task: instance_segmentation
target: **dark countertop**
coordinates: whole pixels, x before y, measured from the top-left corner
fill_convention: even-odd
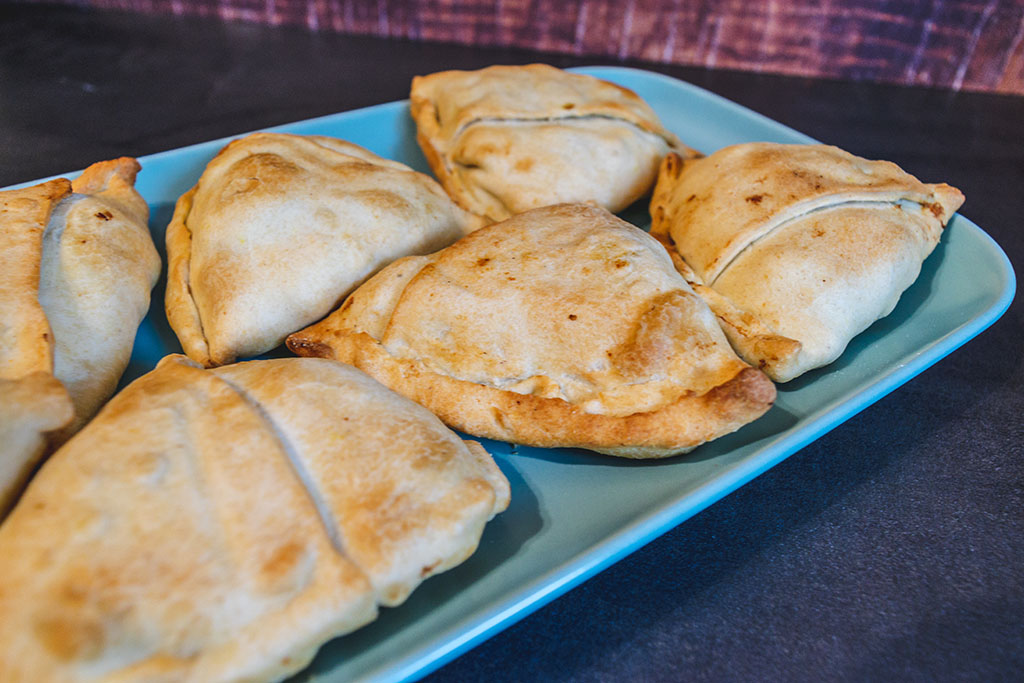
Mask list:
[[[1002,319],[966,346],[744,487],[433,674],[436,680],[1018,680],[1024,665],[1024,312],[1019,296]],[[137,156],[272,125],[404,98],[412,75],[440,70],[543,60],[561,67],[612,61],[360,38],[210,21],[0,4],[0,186],[84,167],[94,161],[126,154]],[[962,212],[996,238],[1019,273],[1024,262],[1024,98],[630,64],[667,73],[725,96],[826,142],[870,158],[889,158],[924,180],[950,182],[968,196]]]

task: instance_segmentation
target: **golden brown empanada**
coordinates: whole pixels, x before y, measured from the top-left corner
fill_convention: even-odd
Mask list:
[[[67,427],[74,418],[74,407],[65,387],[50,372],[40,371],[15,379],[0,378],[0,521],[5,516],[46,451],[54,433]]]
[[[133,186],[140,166],[134,158],[125,158],[93,164],[72,182],[72,195],[55,207],[43,241],[39,299],[54,334],[54,375],[66,386],[74,402],[76,417],[68,436],[85,424],[113,393],[129,361],[138,327],[150,307],[150,293],[159,278],[161,263],[148,227],[149,206]]]
[[[707,307],[677,272],[663,248],[645,233],[600,208],[582,203],[538,208],[478,231],[436,254],[400,259],[355,291],[339,310],[320,323],[288,337],[288,346],[298,354],[331,357],[358,366],[383,383],[429,408],[449,425],[472,434],[543,447],[577,446],[626,457],[661,457],[679,453],[734,430],[766,412],[776,395],[769,379],[736,357]]]
[[[0,192],[0,271],[3,275],[0,279],[0,377],[13,380],[35,372],[53,372],[53,338],[50,326],[39,300],[40,276],[44,233],[55,205],[71,193],[71,182],[60,178],[27,188]]]
[[[111,400],[105,409],[46,463],[1,528],[0,532],[0,680],[241,681],[279,680],[302,668],[325,641],[375,619],[378,604],[397,605],[425,578],[463,561],[474,551],[486,521],[508,505],[508,483],[479,443],[462,441],[424,409],[386,389],[354,369],[332,361],[298,358],[258,361],[208,371],[181,356],[170,356]]]
[[[749,143],[725,148],[704,159],[685,161],[673,154],[666,158],[651,202],[652,234],[678,250],[677,265],[714,310],[738,353],[780,383],[837,359],[852,338],[894,309],[901,293],[917,279],[923,261],[938,243],[942,229],[963,201],[962,193],[946,184],[923,184],[891,162],[865,160],[832,146]]]
[[[169,266],[166,314],[187,355],[208,367],[265,352],[280,344],[286,335],[326,315],[354,287],[395,258],[438,250],[481,224],[479,219],[459,209],[433,180],[397,162],[384,159],[356,145],[329,137],[260,133],[231,142],[209,164],[195,187],[180,198],[166,236]]]
[[[411,90],[411,111],[417,127],[417,138],[432,169],[451,196],[469,210],[498,221],[528,209],[557,203],[594,201],[612,211],[621,210],[648,192],[655,181],[659,163],[668,151],[695,154],[662,126],[653,110],[632,91],[590,76],[568,73],[545,64],[522,66],[493,66],[477,71],[448,71],[414,78]]]
[[[160,261],[147,228],[148,206],[133,187],[139,164],[132,158],[93,163],[75,182],[59,179],[24,189],[0,192],[0,308],[0,380],[4,380],[4,399],[0,407],[0,430],[10,438],[0,439],[0,515],[10,505],[49,441],[61,442],[87,422],[114,390],[128,362],[138,326],[148,309],[150,292],[159,274]]]

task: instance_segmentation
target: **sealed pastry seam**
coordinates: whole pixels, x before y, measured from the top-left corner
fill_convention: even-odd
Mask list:
[[[372,620],[376,611],[368,590],[361,591],[352,564],[335,559],[311,515],[285,522],[267,519],[272,514],[288,516],[308,507],[293,481],[276,483],[268,473],[288,469],[274,450],[263,429],[233,431],[233,427],[259,426],[236,393],[180,357],[173,357],[115,397],[106,413],[55,456],[30,487],[24,502],[0,531],[5,550],[18,549],[25,560],[4,566],[5,586],[19,586],[30,598],[8,590],[0,594],[8,624],[3,625],[7,647],[0,669],[14,680],[118,679],[275,680],[308,661],[322,641]],[[284,505],[279,513],[245,507],[242,494],[250,486]],[[131,420],[136,411],[153,419],[163,430]],[[30,568],[40,555],[47,557],[44,572]],[[221,450],[207,438],[230,438]],[[217,410],[223,424],[208,413]]]
[[[492,206],[499,205],[501,215],[515,214],[513,207],[491,189],[464,176],[465,172],[484,168],[477,163],[460,160],[458,153],[463,136],[476,126],[496,125],[505,126],[552,124],[571,124],[602,121],[627,127],[639,135],[664,141],[671,149],[688,149],[667,131],[654,131],[633,121],[611,115],[590,114],[581,116],[547,117],[530,118],[526,117],[511,117],[507,118],[487,117],[475,119],[461,126],[451,139],[446,141],[436,138],[421,137],[421,145],[436,146],[427,156],[435,160],[441,167],[435,166],[447,186],[462,206],[471,211],[481,203]],[[689,149],[689,155],[697,155]],[[489,214],[495,213],[492,209]]]
[[[75,405],[76,419],[60,436],[61,442],[83,426],[114,392],[119,378],[128,364],[138,325],[149,310],[150,293],[159,276],[162,264],[148,228],[148,205],[134,187],[140,164],[134,158],[126,157],[91,164],[72,184],[73,194],[61,200],[49,222],[44,239],[39,298],[54,330],[54,375],[64,383]]]
[[[669,251],[676,267],[713,309],[730,341],[743,358],[763,368],[774,380],[783,382],[835,360],[853,337],[893,310],[902,292],[917,278],[923,261],[939,242],[944,227],[963,200],[961,192],[945,184],[925,184],[890,162],[864,160],[832,146],[749,143],[725,148],[702,160],[684,160],[671,153],[663,162],[651,203],[652,233]]]
[[[0,193],[0,216],[4,220],[0,237],[0,263],[3,273],[3,280],[0,284],[0,342],[0,377],[15,379],[36,372],[53,372],[53,336],[48,319],[38,298],[44,234],[52,213],[60,201],[71,194],[73,188],[68,180],[59,178],[38,186]]]
[[[504,120],[555,120],[597,115],[628,122],[645,131],[657,134],[670,142],[678,142],[675,136],[661,127],[649,106],[632,91],[609,81],[561,70],[546,64],[532,64],[523,66],[495,66],[475,71],[448,71],[415,77],[412,84],[411,101],[413,116],[425,131],[452,139],[470,122],[481,119]],[[453,109],[454,121],[443,121],[438,103],[456,90],[471,96]],[[514,89],[517,93],[511,115],[508,101],[503,100]],[[452,122],[455,126],[444,131]]]
[[[415,360],[395,358],[364,331],[338,338],[345,350],[339,354],[327,343],[305,341],[301,332],[289,338],[289,347],[300,355],[332,358],[356,365],[388,386],[422,404],[448,423],[475,434],[540,447],[564,447],[567,439],[579,439],[586,443],[585,447],[601,453],[629,458],[650,458],[687,453],[700,444],[735,430],[750,420],[752,411],[761,414],[771,406],[775,397],[774,389],[761,372],[749,367],[741,369],[731,378],[704,394],[685,393],[672,402],[656,410],[622,416],[612,416],[590,413],[561,399],[522,394],[437,373]],[[710,414],[721,418],[722,422],[711,425],[701,422]]]
[[[488,520],[508,505],[508,485],[487,453],[480,455],[425,411],[411,421],[424,436],[433,428],[443,433],[444,452],[454,458],[453,466],[430,465],[426,470],[433,473],[435,486],[418,491],[414,509],[403,514],[423,515],[422,519],[399,523],[396,532],[393,519],[408,504],[404,501],[410,490],[399,488],[398,496],[376,502],[371,510],[356,502],[375,488],[375,477],[364,481],[366,486],[348,490],[341,498],[332,487],[342,475],[330,474],[334,458],[323,460],[310,429],[343,429],[349,418],[344,413],[337,426],[323,423],[313,427],[291,407],[310,398],[301,398],[336,377],[345,377],[348,396],[368,401],[367,413],[420,409],[392,394],[361,372],[329,361],[313,361],[320,370],[286,376],[287,385],[282,385],[282,362],[309,363],[296,358],[282,361],[259,361],[214,369],[209,372],[227,385],[252,410],[266,428],[266,433],[278,443],[298,486],[303,488],[320,518],[321,527],[339,556],[352,563],[365,577],[380,604],[392,606],[402,603],[423,579],[458,564],[472,553],[477,544],[464,545],[474,534],[474,527],[487,521],[470,509],[471,498],[464,497],[467,487],[487,486],[489,503],[478,512],[485,512]],[[349,474],[374,468],[380,453],[355,447],[334,457],[353,466]],[[427,555],[404,561],[398,556],[382,563],[379,550],[398,540]],[[369,541],[361,515],[369,514],[382,521],[380,527],[371,532]],[[433,526],[417,527],[418,522],[444,523],[449,514],[453,525],[447,536]],[[459,509],[443,508],[441,499],[460,490]],[[452,479],[458,471],[473,481],[455,485]],[[435,443],[428,439],[420,444],[427,458]],[[406,465],[397,461],[394,477]],[[467,462],[471,463],[472,477],[467,472]],[[352,454],[354,461],[342,460]],[[260,368],[271,368],[260,375]]]
[[[288,346],[299,355],[325,356],[358,366],[386,385],[428,407],[451,426],[477,435],[543,447],[576,446],[627,457],[660,457],[680,453],[736,429],[769,409],[775,392],[768,379],[735,356],[707,306],[676,273],[668,254],[649,235],[590,204],[563,204],[529,211],[476,233],[436,254],[397,261],[354,292],[340,309],[325,320],[289,337]]]
[[[628,414],[640,412],[655,412],[681,399],[696,395],[684,382],[665,373],[653,372],[634,380],[627,377],[617,377],[613,386],[601,387],[609,380],[601,381],[600,372],[593,376],[551,376],[533,367],[526,368],[525,372],[492,377],[473,374],[452,374],[429,357],[419,355],[401,341],[401,329],[397,329],[393,311],[404,306],[415,306],[414,289],[422,277],[445,277],[438,267],[436,256],[409,257],[394,265],[402,271],[400,278],[404,284],[396,297],[392,295],[387,302],[378,301],[373,307],[373,321],[363,319],[359,329],[369,333],[382,350],[397,361],[414,363],[420,372],[424,372],[519,395],[561,400],[571,409],[611,418],[622,417],[614,407],[614,400],[607,392],[648,388],[660,397],[649,410],[631,410]],[[582,400],[575,400],[571,394],[576,393],[565,386],[564,380],[575,379],[575,383],[591,387]],[[661,298],[649,302],[648,314],[658,312],[659,307],[665,304],[664,296],[686,296],[685,294],[667,293]],[[338,312],[343,313],[355,303],[354,295],[348,299]],[[646,318],[642,316],[638,321],[634,334],[640,333]],[[614,358],[608,358],[602,363],[614,365]],[[608,366],[604,373],[615,373],[614,368]]]
[[[747,362],[754,361],[761,370],[773,366],[779,368],[779,372],[787,372],[797,363],[803,345],[798,341],[781,334],[767,325],[756,315],[737,306],[727,298],[705,284],[680,255],[671,238],[663,229],[665,224],[656,218],[650,233],[667,251],[677,271],[707,304],[716,317],[729,342]]]
[[[560,116],[539,116],[535,117],[515,115],[504,117],[479,117],[465,122],[454,132],[448,145],[440,145],[445,149],[456,146],[457,141],[464,132],[473,126],[490,124],[527,125],[542,123],[556,123],[580,121],[605,121],[622,124],[630,127],[641,133],[662,139],[673,148],[683,147],[675,136],[666,130],[658,131],[647,125],[643,125],[636,121],[611,114],[590,113]]]
[[[532,208],[565,202],[595,200],[609,210],[620,210],[645,194],[653,184],[657,165],[666,152],[674,150],[689,157],[698,155],[661,124],[652,108],[632,91],[594,77],[566,72],[544,64],[521,66],[498,66],[476,71],[448,71],[413,78],[410,101],[411,114],[416,123],[418,141],[430,165],[447,191],[464,207],[497,221]]]
[[[462,561],[475,550],[486,521],[508,504],[508,481],[480,446],[464,442],[423,409],[387,390],[353,368],[329,361],[292,358],[258,361],[210,370],[175,354],[127,387],[45,466],[0,532],[1,553],[11,561],[1,563],[0,678],[7,680],[281,680],[306,665],[323,643],[372,621],[381,605],[398,605],[427,577]],[[318,497],[347,537],[342,545],[332,541],[320,501]],[[298,476],[295,463],[305,463],[309,476]]]
[[[209,367],[213,364],[199,311],[192,294],[190,280],[190,267],[192,251],[192,236],[187,224],[187,220],[198,185],[196,185],[179,198],[166,233],[168,260],[168,282],[165,309],[169,322],[178,336],[187,355],[205,367]]]
[[[890,199],[877,199],[877,194],[865,193],[861,196],[834,195],[822,197],[806,203],[794,206],[791,210],[778,215],[775,220],[766,223],[763,229],[749,235],[745,241],[736,243],[724,258],[714,264],[714,268],[706,279],[701,282],[711,288],[728,270],[731,265],[737,261],[746,253],[768,238],[775,232],[805,218],[837,209],[862,207],[867,208],[902,208],[905,201],[926,210],[937,205],[922,199],[903,196],[897,196]]]
[[[138,324],[148,308],[149,293],[159,275],[160,261],[147,228],[148,207],[133,185],[140,166],[134,158],[124,157],[92,164],[73,182],[61,177],[29,188],[0,192],[0,346],[0,376],[4,394],[0,422],[0,516],[7,510],[38,462],[86,423],[111,395],[128,361]]]
[[[336,523],[328,505],[298,453],[295,445],[265,407],[243,387],[230,379],[214,374],[216,380],[222,382],[239,396],[263,422],[267,430],[279,444],[288,461],[291,470],[306,493],[318,514],[323,531],[334,549],[340,555],[353,559],[346,552],[341,530]]]
[[[914,203],[945,224],[964,199],[959,191],[945,184],[925,184],[888,161],[867,161],[830,145],[775,145],[767,143],[746,143],[719,150],[710,158],[686,159],[671,151],[663,161],[651,201],[652,233],[670,233],[677,246],[687,253],[686,260],[706,285],[712,286],[729,264],[752,243],[815,210],[862,202],[879,204]],[[706,221],[729,222],[731,235],[723,236],[718,225],[708,226]],[[732,208],[727,217],[719,214],[727,207]],[[709,230],[713,233],[705,237],[700,230]]]
[[[66,389],[50,372],[38,371],[17,379],[0,379],[0,521],[4,518],[17,499],[35,468],[50,448],[50,442],[58,431],[66,427],[75,418],[74,407]]]
[[[337,138],[259,132],[229,143],[207,165],[195,186],[178,200],[167,234],[169,266],[167,313],[187,355],[209,367],[260,354],[278,346],[288,334],[324,316],[341,301],[348,292],[393,259],[412,253],[427,253],[452,242],[480,225],[480,219],[461,210],[434,180],[404,165]]]

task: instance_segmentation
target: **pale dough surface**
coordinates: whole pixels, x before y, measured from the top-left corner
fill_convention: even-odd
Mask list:
[[[357,365],[384,383],[426,405],[450,425],[478,435],[547,447],[576,446],[632,457],[656,457],[682,452],[745,424],[767,410],[775,396],[769,380],[735,356],[709,309],[676,271],[663,248],[641,230],[590,204],[565,204],[536,209],[481,230],[433,255],[400,260],[373,278],[324,321],[289,337],[289,347],[302,355],[324,355]]]
[[[494,66],[476,71],[447,71],[414,78],[411,90],[411,112],[417,126],[417,138],[431,167],[450,195],[469,210],[497,221],[533,208],[559,203],[592,201],[612,211],[621,210],[647,193],[655,181],[660,160],[671,150],[691,157],[696,154],[663,127],[652,108],[632,91],[594,77],[566,72],[541,63],[523,66]]]
[[[281,679],[305,666],[323,642],[373,620],[378,604],[396,605],[426,577],[461,562],[474,550],[485,522],[508,505],[509,483],[478,444],[466,444],[424,409],[386,390],[355,369],[327,360],[295,358],[254,362],[207,371],[182,356],[170,356],[111,400],[101,413],[44,465],[0,530],[0,672],[3,681],[252,681]]]
[[[667,156],[651,201],[652,233],[676,253],[677,266],[710,305],[739,354],[780,383],[837,360],[852,338],[892,311],[903,291],[917,279],[922,263],[938,243],[944,226],[963,201],[961,192],[945,184],[924,184],[889,161],[868,161],[831,146],[748,143],[722,149],[705,158],[685,161],[674,155]]]
[[[166,314],[187,355],[208,367],[263,353],[282,343],[286,335],[323,317],[340,303],[346,294],[378,269],[404,255],[428,253],[447,245],[482,224],[479,218],[462,211],[430,177],[350,143],[329,137],[258,133],[231,142],[207,166],[196,186],[180,198],[166,236],[169,266]]]

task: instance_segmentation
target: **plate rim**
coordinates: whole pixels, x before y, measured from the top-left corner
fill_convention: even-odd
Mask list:
[[[855,392],[841,397],[799,421],[778,438],[719,475],[667,503],[656,505],[582,552],[516,588],[513,596],[472,613],[439,633],[439,637],[361,677],[387,681],[414,680],[431,673],[483,641],[524,618],[602,570],[720,500],[881,399],[950,354],[991,326],[1009,309],[1016,291],[1016,278],[1011,262],[998,243],[977,224],[958,213],[950,224],[974,234],[992,254],[1003,285],[997,297],[969,319],[918,350],[910,361],[872,380]],[[696,85],[662,73],[632,67],[595,65],[576,67],[566,70],[604,78],[647,79],[664,87],[681,88],[690,95],[812,144],[818,140],[745,106]],[[368,116],[408,105],[408,100],[398,100],[243,132],[137,157],[143,165],[218,146],[257,131],[289,132],[358,116]],[[2,187],[0,191],[27,187],[57,177],[75,178],[82,169]],[[341,672],[327,671],[313,675],[316,680],[331,680]]]

